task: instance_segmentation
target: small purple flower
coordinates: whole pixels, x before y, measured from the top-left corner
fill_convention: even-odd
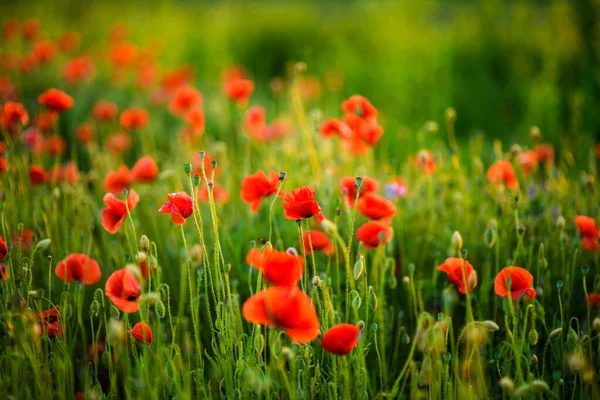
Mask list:
[[[407,187],[403,180],[397,178],[385,185],[385,197],[390,200],[394,201],[407,195]]]

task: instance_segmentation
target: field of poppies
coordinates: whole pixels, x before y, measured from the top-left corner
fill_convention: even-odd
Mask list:
[[[12,399],[313,399],[501,399],[600,399],[600,301],[598,197],[594,186],[600,147],[585,129],[595,129],[584,111],[597,106],[582,89],[569,105],[566,121],[547,116],[548,104],[528,108],[528,115],[540,115],[540,124],[522,128],[526,118],[512,124],[513,133],[500,137],[457,130],[462,110],[449,104],[413,129],[400,124],[392,106],[356,91],[344,70],[333,67],[315,75],[303,60],[285,60],[280,73],[265,80],[249,66],[231,62],[219,66],[219,79],[211,79],[195,61],[161,62],[164,42],[138,39],[135,23],[117,22],[73,31],[40,17],[1,18],[0,87],[0,397]],[[533,105],[559,98],[557,85],[553,96],[533,96]],[[557,46],[554,55],[571,53]],[[552,16],[567,13],[560,5]]]

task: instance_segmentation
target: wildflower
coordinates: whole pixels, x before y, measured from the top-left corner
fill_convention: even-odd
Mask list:
[[[327,120],[320,126],[319,131],[323,138],[329,138],[333,137],[338,136],[342,138],[349,139],[352,137],[352,129],[344,122],[338,119],[331,118]]]
[[[583,236],[598,237],[599,233],[595,220],[591,217],[579,215],[575,217],[575,223],[578,230],[582,237]]]
[[[342,102],[342,108],[347,115],[351,115],[357,118],[362,118],[366,119],[370,118],[374,118],[378,116],[378,113],[374,106],[365,98],[359,95],[352,95],[349,99]]]
[[[94,138],[95,134],[94,126],[92,124],[88,123],[83,123],[77,127],[75,135],[78,142],[85,145],[86,144],[90,142]]]
[[[0,261],[4,260],[4,259],[8,253],[8,247],[6,243],[3,239],[1,235],[0,238]]]
[[[201,107],[203,102],[201,93],[193,87],[189,86],[185,86],[177,89],[174,93],[170,101],[169,105],[169,109],[171,113],[175,115],[179,115],[183,114],[192,109],[196,108]]]
[[[490,166],[487,172],[487,177],[490,182],[499,185],[506,185],[507,188],[511,190],[518,190],[519,186],[519,183],[515,173],[512,165],[509,161],[505,160],[499,160]]]
[[[369,193],[359,198],[357,209],[359,212],[368,218],[389,223],[394,215],[396,214],[396,207],[393,202],[375,193]]]
[[[514,266],[510,266],[502,269],[495,278],[494,287],[495,293],[501,297],[508,298],[508,294],[510,290],[511,299],[515,300],[526,294],[526,300],[532,300],[536,295],[536,291],[532,288],[534,279],[531,273],[523,268]]]
[[[357,239],[363,243],[366,249],[371,249],[387,243],[391,240],[392,234],[392,229],[385,223],[381,221],[370,221],[357,228],[356,235]]]
[[[549,144],[538,144],[535,148],[536,155],[539,163],[544,163],[547,165],[553,164],[555,156],[555,152],[553,146]]]
[[[318,203],[315,199],[315,189],[304,186],[305,187],[300,187],[288,193],[284,198],[283,206],[284,208],[284,217],[287,219],[297,220],[301,219],[310,218],[316,215],[319,221],[323,219],[323,215],[320,207]]]
[[[213,182],[212,192],[213,198],[216,203],[226,203],[229,199],[229,192],[224,188],[220,185],[215,182]],[[198,188],[197,197],[199,202],[209,202],[209,191],[208,186],[204,185]]]
[[[81,40],[81,35],[77,32],[65,32],[58,38],[57,43],[60,50],[66,53],[70,53],[74,51],[79,47]]]
[[[124,132],[119,132],[108,137],[105,143],[105,147],[108,152],[114,154],[120,154],[128,150],[131,146],[131,139],[130,135]]]
[[[118,113],[118,108],[116,104],[112,102],[108,101],[98,101],[94,106],[92,112],[93,118],[100,122],[113,121],[116,117]]]
[[[430,175],[434,173],[436,169],[436,163],[432,153],[428,150],[421,150],[416,156],[415,160],[415,164],[418,168],[422,170],[425,175]]]
[[[51,62],[56,56],[58,52],[58,49],[55,43],[49,40],[43,40],[37,43],[36,43],[32,50],[32,52],[35,57],[36,61],[43,64]]]
[[[360,328],[352,324],[343,323],[334,326],[327,331],[323,336],[320,344],[323,349],[333,354],[340,355],[347,355],[358,343],[360,332]]]
[[[63,68],[63,77],[68,83],[73,85],[87,81],[91,79],[95,71],[94,63],[91,57],[87,55],[75,57],[66,62]]]
[[[244,118],[244,127],[249,136],[253,137],[260,136],[260,132],[263,130],[266,125],[266,113],[263,107],[256,105],[249,108],[246,112]]]
[[[99,281],[101,277],[101,271],[97,262],[85,254],[75,253],[76,254],[71,254],[57,264],[55,271],[56,275],[62,280],[66,282],[77,281],[89,285],[93,284]]]
[[[105,195],[103,200],[106,206],[101,212],[102,225],[107,232],[114,234],[118,232],[124,220],[128,215],[127,211],[131,212],[135,208],[139,201],[139,195],[133,189],[129,191],[127,198],[127,206],[124,200],[118,199],[112,193],[108,193]]]
[[[48,172],[48,180],[53,184],[59,184],[68,183],[71,185],[75,185],[78,180],[78,173],[76,163],[72,162],[72,161],[64,165],[54,165]]]
[[[109,60],[113,66],[118,69],[132,66],[135,62],[138,55],[138,51],[137,47],[133,44],[129,42],[119,42],[111,45],[109,56]]]
[[[301,343],[307,343],[317,338],[319,331],[319,324],[315,308],[308,296],[297,287],[281,287],[275,286],[262,291],[249,298],[243,305],[242,313],[244,317],[248,322],[277,328],[284,330],[291,340]]]
[[[39,96],[38,97],[38,101],[40,105],[45,106],[48,111],[59,113],[67,110],[73,107],[74,103],[74,99],[64,92],[54,88],[53,88],[46,91]]]
[[[138,299],[139,299],[141,292],[140,285],[133,272],[127,267],[125,267],[112,273],[106,282],[105,289],[106,294],[118,309],[126,313],[132,313],[138,311],[139,307]]]
[[[216,177],[220,171],[217,166],[213,171],[212,164],[214,160],[208,153],[205,153],[203,159],[197,152],[192,159],[192,168],[191,175],[197,175],[203,178],[202,166],[203,164],[206,176],[210,178],[213,173]]]
[[[332,255],[335,251],[335,245],[331,242],[329,238],[324,232],[311,230],[310,232],[303,232],[303,242],[306,254],[306,255],[310,255],[313,251],[317,251],[321,250],[327,255]]]
[[[44,137],[39,129],[35,127],[30,127],[23,132],[21,140],[26,148],[34,154],[38,155],[44,152],[45,148],[45,142]]]
[[[148,112],[144,109],[139,107],[131,107],[122,111],[120,118],[120,124],[123,129],[130,130],[139,130],[145,128],[147,125],[149,120],[149,116]]]
[[[40,22],[36,19],[31,18],[33,19],[30,19],[26,20],[22,26],[22,34],[24,38],[28,41],[32,41],[33,39],[37,38],[40,32]]]
[[[151,257],[149,261],[147,254],[143,251],[138,253],[138,260],[141,274],[143,279],[147,281],[148,277],[156,271],[156,267],[152,261],[155,260]]]
[[[402,178],[398,177],[388,183],[385,187],[385,197],[393,201],[403,198],[407,195],[408,190],[406,182]]]
[[[144,321],[136,323],[133,328],[129,332],[132,337],[137,341],[142,344],[146,344],[150,345],[152,344],[153,336],[150,326]]]
[[[36,233],[32,230],[27,228],[24,228],[14,235],[12,241],[13,246],[20,246],[23,251],[28,250],[32,247],[33,243],[33,239]]]
[[[2,108],[0,106],[0,126],[6,130],[11,133],[17,132],[20,127],[25,126],[29,123],[29,115],[27,111],[21,103],[11,101],[7,101]]]
[[[19,28],[19,24],[18,20],[10,19],[5,21],[2,32],[3,38],[5,42],[8,42],[12,40],[18,34]]]
[[[520,165],[522,170],[525,175],[529,175],[536,167],[537,169],[538,161],[537,151],[523,151],[518,153],[516,159],[517,163]]]
[[[126,165],[122,165],[115,171],[110,171],[105,175],[104,182],[104,187],[105,191],[113,193],[117,193],[121,192],[125,189],[129,188],[132,181],[131,175],[129,170]]]
[[[301,280],[304,269],[304,259],[303,257],[288,251],[278,251],[270,247],[266,247],[262,252],[255,248],[251,249],[247,256],[247,262],[252,266],[262,271],[264,278],[275,286],[294,286]]]
[[[242,67],[231,67],[225,74],[223,81],[223,90],[227,98],[237,103],[237,105],[241,107],[247,104],[255,88],[254,82],[246,78],[246,73]]]
[[[600,294],[595,292],[593,292],[588,294],[585,300],[586,300],[586,304],[591,308],[593,308],[599,305],[600,305]]]
[[[376,180],[367,176],[361,176],[362,181],[359,193],[356,181],[357,181],[357,178],[346,176],[341,179],[340,184],[340,190],[344,198],[349,206],[353,207],[358,191],[359,198],[369,193],[375,193],[378,189],[379,185]]]
[[[158,167],[154,159],[150,156],[144,156],[138,160],[131,170],[130,176],[133,181],[140,182],[150,182],[154,180],[158,177],[159,172]]]
[[[256,213],[259,208],[261,200],[277,193],[279,185],[279,173],[275,171],[270,171],[270,178],[262,171],[257,171],[257,172],[244,178],[241,184],[241,197],[244,202],[251,205],[251,210]],[[284,197],[285,193],[279,191],[279,197]]]
[[[477,284],[477,273],[468,261],[460,258],[447,258],[442,265],[438,266],[437,270],[444,272],[448,275],[448,279],[451,284],[457,287],[460,293],[464,294],[473,290]],[[466,281],[466,287],[465,284],[465,279]]]
[[[168,194],[168,202],[164,203],[158,211],[161,213],[170,213],[172,221],[177,225],[181,225],[184,224],[186,218],[192,215],[193,211],[193,203],[192,199],[190,195],[184,192],[179,192],[177,193],[172,193]]]
[[[45,143],[46,150],[53,156],[58,156],[64,154],[66,150],[66,142],[63,137],[57,134],[53,134],[46,138]]]
[[[54,111],[48,110],[43,110],[37,115],[35,123],[37,127],[42,131],[47,132],[52,130],[58,118],[58,113]]]
[[[60,337],[63,333],[63,328],[60,322],[60,315],[58,312],[58,306],[46,310],[41,313],[37,314],[38,325],[41,327],[40,332],[40,336],[46,332],[49,338],[53,338],[58,335]]]
[[[193,136],[198,136],[204,133],[205,127],[205,115],[203,110],[199,108],[194,108],[186,111],[183,115],[183,119],[186,123],[188,128]]]

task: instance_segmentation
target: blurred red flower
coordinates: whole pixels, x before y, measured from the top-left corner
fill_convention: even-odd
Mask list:
[[[31,165],[29,169],[29,181],[31,186],[35,186],[44,183],[47,179],[48,178],[46,172],[42,166],[38,165]]]
[[[132,337],[137,341],[142,344],[146,344],[151,345],[153,340],[153,335],[150,327],[147,323],[142,321],[135,324],[133,328],[129,332]]]
[[[121,154],[127,150],[131,147],[131,138],[128,133],[124,132],[119,132],[108,137],[105,143],[105,147],[108,152],[112,154]]]
[[[38,95],[38,100],[39,104],[46,107],[46,109],[52,112],[62,112],[67,110],[73,107],[74,103],[73,98],[68,95],[64,92],[54,88],[53,88],[46,91],[39,96]]]
[[[509,161],[505,160],[499,160],[490,166],[487,172],[487,177],[490,182],[499,185],[506,185],[507,188],[511,190],[518,190],[519,186],[519,183],[512,165]]]
[[[60,322],[61,317],[58,311],[58,306],[57,306],[50,309],[46,310],[41,313],[37,314],[38,325],[40,328],[39,335],[41,336],[47,332],[48,338],[53,338],[58,335],[59,336],[63,334],[63,328]]]
[[[260,250],[255,248],[251,249],[246,259],[250,265],[262,271],[264,278],[273,285],[280,286],[295,286],[301,280],[304,269],[304,258],[293,251],[278,251],[270,247],[266,247],[259,255]]]
[[[57,264],[55,271],[57,277],[66,282],[77,281],[89,285],[93,284],[99,281],[101,277],[101,271],[97,262],[86,254],[76,253],[75,254],[71,254]]]
[[[110,171],[105,175],[104,182],[104,187],[105,191],[113,193],[119,193],[126,189],[130,187],[132,180],[128,167],[122,164],[116,171]]]
[[[324,254],[329,255],[333,254],[335,251],[335,246],[326,234],[320,231],[311,230],[310,232],[303,232],[303,244],[305,249],[306,255],[310,255],[314,251],[323,251]]]
[[[201,93],[195,88],[191,86],[184,86],[177,89],[174,93],[169,103],[169,109],[171,113],[175,115],[179,115],[183,114],[192,109],[198,108],[202,106],[203,101]]]
[[[149,114],[145,109],[137,107],[131,107],[122,111],[120,118],[120,124],[122,128],[129,130],[136,130],[145,128],[147,126],[149,119]]]
[[[364,195],[359,198],[357,208],[360,213],[366,217],[375,220],[380,220],[387,223],[390,223],[392,218],[396,213],[396,207],[394,203],[386,198],[376,193],[371,192]]]
[[[136,182],[150,182],[154,180],[158,177],[159,171],[158,167],[154,159],[150,156],[144,156],[138,160],[131,170],[131,179]]]
[[[91,57],[86,55],[75,57],[66,62],[63,68],[63,77],[68,83],[73,85],[87,81],[91,79],[95,71],[95,67],[93,61]]]
[[[356,198],[358,189],[356,185],[357,179],[349,176],[344,176],[340,182],[340,190],[343,197],[346,201],[349,206],[353,208]],[[359,198],[369,193],[375,193],[378,189],[379,185],[376,180],[367,176],[361,176],[362,181],[361,186],[359,194]]]
[[[357,240],[362,241],[366,249],[371,249],[387,243],[392,239],[392,229],[385,223],[381,221],[369,221],[359,227],[356,232]]]
[[[333,354],[340,355],[345,355],[355,348],[358,343],[360,333],[360,329],[356,326],[351,324],[344,323],[333,326],[323,336],[320,344],[323,349]]]
[[[116,104],[112,102],[108,101],[98,101],[95,105],[92,112],[93,117],[98,121],[104,122],[111,121],[115,119],[118,113],[118,108]]]

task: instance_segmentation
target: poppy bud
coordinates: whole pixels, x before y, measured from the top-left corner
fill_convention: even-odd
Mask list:
[[[482,324],[484,326],[486,330],[490,331],[490,332],[499,330],[499,326],[493,321],[489,320],[485,320]]]
[[[298,73],[302,73],[306,71],[307,70],[307,66],[305,62],[298,62],[294,64],[294,70]]]
[[[60,199],[61,192],[59,187],[57,187],[53,190],[52,194],[53,200],[57,201],[58,200]]]
[[[155,307],[155,311],[158,317],[161,318],[161,319],[165,317],[165,312],[166,312],[164,303],[160,300],[156,302],[154,306]]]
[[[18,223],[17,228],[17,229],[20,233],[24,228],[24,224],[22,223]]]
[[[458,250],[462,249],[463,245],[463,240],[461,235],[458,231],[454,231],[453,235],[452,236],[452,247],[457,250]]]
[[[456,112],[452,107],[448,107],[445,111],[445,117],[447,122],[449,123],[453,123],[456,119]]]
[[[317,287],[321,285],[321,280],[319,276],[314,276],[311,281],[313,286]]]
[[[365,259],[363,255],[361,255],[354,265],[353,274],[355,280],[358,280],[361,276],[364,270],[365,264]]]
[[[577,334],[573,328],[569,328],[568,334],[567,337],[567,341],[570,343],[576,343],[578,339],[578,335]]]
[[[152,305],[159,301],[160,301],[160,296],[158,293],[154,292],[150,292],[145,294],[140,297],[140,302],[141,304],[145,304]]]
[[[113,305],[111,305],[110,310],[110,316],[113,318],[119,318],[120,313],[118,309]]]
[[[265,342],[264,336],[261,334],[259,334],[255,336],[254,345],[256,352],[260,354],[263,351]]]
[[[192,179],[193,184],[194,186],[198,186],[200,183],[200,179],[199,175],[195,174]]]
[[[536,126],[532,126],[530,129],[530,136],[533,141],[538,141],[541,137],[541,133],[540,128]]]
[[[551,340],[555,340],[561,336],[562,332],[562,328],[558,328],[551,331],[551,333],[549,335],[549,339]]]
[[[147,236],[146,235],[142,235],[140,239],[140,244],[142,251],[147,252],[150,250],[150,242]]]
[[[223,269],[226,274],[229,274],[231,270],[231,263],[227,263],[223,265]]]
[[[533,365],[537,365],[538,363],[538,358],[534,353],[531,357],[531,361]]]
[[[452,358],[452,354],[449,352],[444,352],[442,356],[443,360],[448,364],[450,363]]]
[[[191,248],[190,253],[190,258],[192,262],[196,263],[200,263],[202,258],[202,249],[200,245],[196,244]]]
[[[556,224],[558,229],[562,231],[565,227],[566,223],[565,218],[562,216],[558,216]]]
[[[361,331],[363,330],[365,326],[365,322],[363,320],[359,320],[356,325],[357,325],[357,326]]]
[[[114,345],[119,344],[123,342],[126,336],[126,330],[122,321],[114,318],[111,318],[108,325],[108,331],[107,338],[108,342]]]
[[[428,121],[425,125],[425,130],[429,133],[434,133],[438,131],[439,127],[436,121]]]
[[[185,163],[184,165],[183,163],[183,168],[185,173],[188,174],[192,173],[191,172],[192,166],[191,168],[191,163]]]
[[[531,346],[535,346],[537,344],[539,337],[537,330],[533,329],[531,329],[529,333],[529,341]]]
[[[369,289],[370,295],[369,300],[369,304],[370,304],[372,309],[375,310],[377,309],[378,303],[377,297],[374,291],[373,289],[372,291],[372,286],[370,286]]]
[[[208,184],[208,188],[211,192],[213,190],[214,184],[213,182],[209,182]]]
[[[90,315],[93,317],[97,317],[99,312],[100,306],[99,302],[97,300],[93,300],[90,306]]]
[[[28,296],[34,299],[38,299],[41,298],[42,292],[41,294],[41,290],[32,290],[28,292]]]
[[[326,235],[331,236],[335,235],[337,232],[337,226],[331,221],[327,219],[323,219],[323,221],[321,221],[321,228]]]
[[[510,378],[506,377],[504,377],[499,381],[499,385],[501,389],[505,392],[511,393],[514,389],[514,383]]]
[[[292,360],[295,356],[294,350],[286,346],[284,347],[282,347],[280,351],[281,355],[288,360]]]
[[[350,294],[352,297],[352,305],[353,309],[358,310],[360,307],[362,303],[362,302],[361,298],[359,294],[356,290],[352,290],[350,293]]]
[[[600,317],[599,319],[598,317],[594,319],[592,325],[594,331],[599,332],[600,332]]]
[[[586,276],[589,272],[589,266],[584,264],[581,268],[582,275]]]
[[[372,323],[371,328],[373,332],[376,332],[378,328],[378,327],[377,323]]]
[[[51,243],[51,239],[44,239],[40,241],[39,241],[36,246],[36,251],[43,251],[47,249],[50,245]]]
[[[541,380],[534,380],[531,385],[532,388],[538,391],[543,392],[548,392],[550,391],[549,387],[546,382],[545,382]]]

